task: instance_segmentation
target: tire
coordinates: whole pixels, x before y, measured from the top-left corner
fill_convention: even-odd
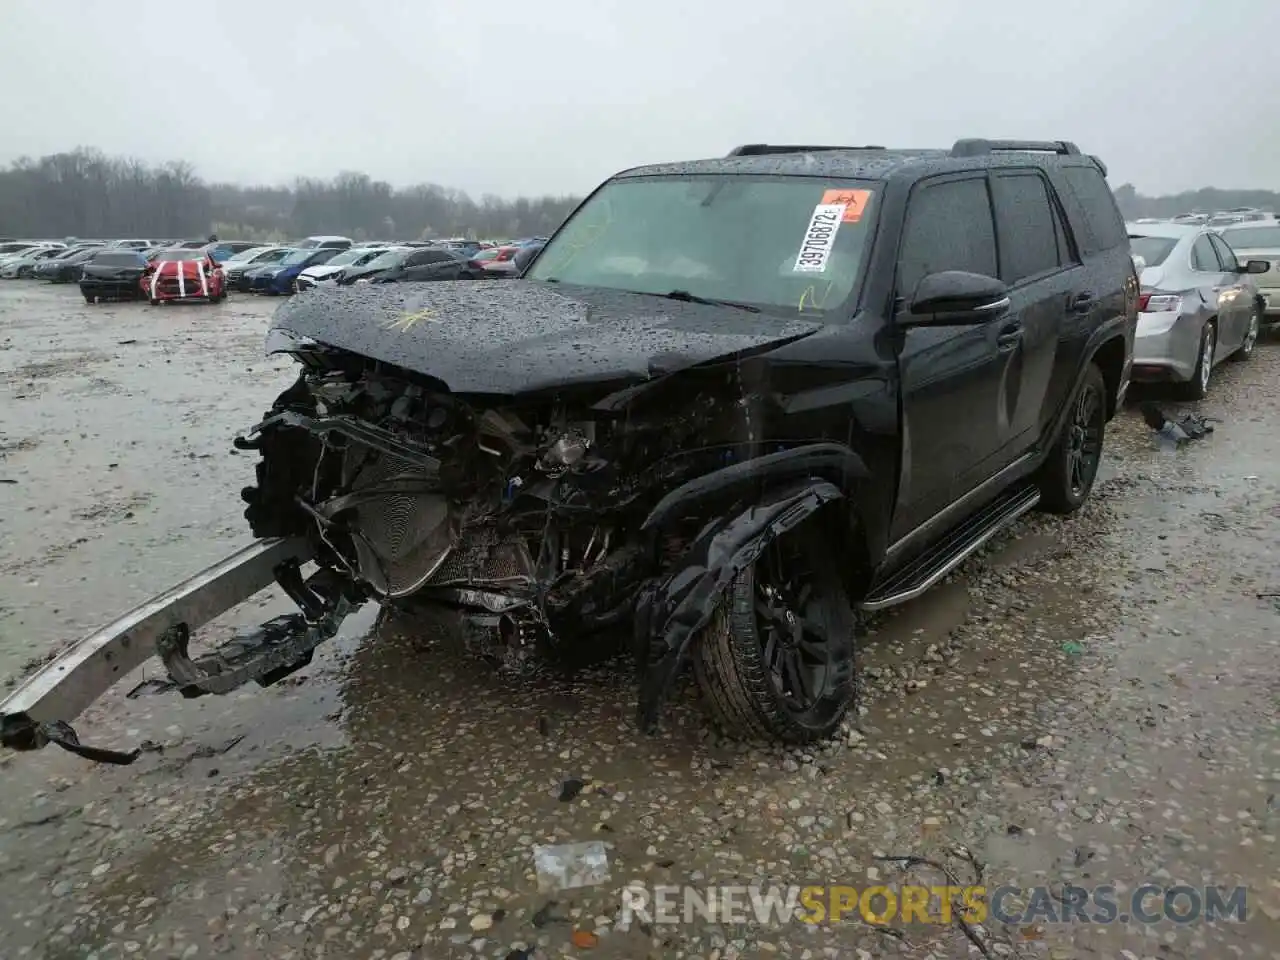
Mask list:
[[[149,304],[154,307],[155,306],[159,306],[161,301],[155,298],[149,298]]]
[[[1262,324],[1262,317],[1260,308],[1256,304],[1250,316],[1249,327],[1243,342],[1236,352],[1232,355],[1232,359],[1242,362],[1247,361],[1253,356],[1260,333]]]
[[[1181,386],[1181,395],[1187,400],[1201,400],[1206,397],[1211,379],[1214,359],[1217,344],[1215,323],[1211,320],[1206,323],[1202,332],[1197,362],[1190,380]]]
[[[85,293],[83,295],[86,303],[92,305],[96,303],[96,297],[91,294]]]
[[[730,737],[776,740],[799,745],[830,737],[855,701],[855,617],[846,592],[818,539],[800,529],[771,544],[754,563],[735,578],[710,623],[695,642],[693,661],[695,678],[714,723]],[[819,688],[801,703],[783,693],[780,673],[775,668],[781,660],[800,666],[806,659],[782,637],[761,609],[764,605],[795,597],[802,591],[807,594],[802,621],[817,625],[807,649],[819,655],[808,658],[818,673],[810,678]],[[776,589],[771,602],[763,591]],[[825,642],[815,642],[819,634],[825,635]]]
[[[1106,413],[1106,383],[1101,371],[1095,363],[1090,363],[1080,384],[1070,401],[1067,416],[1061,432],[1036,478],[1041,497],[1038,507],[1045,511],[1061,515],[1069,515],[1079,510],[1090,494],[1100,465],[1105,433]]]

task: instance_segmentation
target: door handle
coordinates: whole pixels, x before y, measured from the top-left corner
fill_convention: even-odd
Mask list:
[[[997,347],[999,352],[1007,352],[1015,348],[1022,338],[1023,329],[1021,323],[1012,323],[1003,327],[997,336]]]
[[[1095,298],[1093,294],[1088,292],[1083,292],[1074,296],[1070,302],[1070,307],[1074,312],[1083,313],[1088,311],[1095,305]]]

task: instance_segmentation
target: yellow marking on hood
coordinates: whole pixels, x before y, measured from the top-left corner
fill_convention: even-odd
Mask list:
[[[405,332],[423,321],[432,321],[436,319],[434,309],[422,309],[417,311],[403,313],[397,318],[384,325],[388,328]]]

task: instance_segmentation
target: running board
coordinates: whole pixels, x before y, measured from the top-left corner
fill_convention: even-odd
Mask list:
[[[1040,492],[1034,487],[1022,487],[1001,496],[956,528],[921,556],[883,582],[874,586],[859,608],[866,611],[877,611],[917,598],[945,577],[998,533],[1036,506],[1040,499]]]
[[[312,556],[311,546],[303,539],[264,539],[249,545],[76,642],[0,702],[0,744],[17,749],[34,749],[44,745],[46,738],[38,733],[43,724],[68,724],[119,680],[157,653],[157,643],[174,628],[197,629],[275,582],[281,565],[306,563]]]

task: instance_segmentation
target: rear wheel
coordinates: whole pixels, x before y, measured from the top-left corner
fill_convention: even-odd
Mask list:
[[[808,531],[797,531],[769,545],[759,558],[734,579],[713,619],[698,639],[693,658],[695,676],[715,723],[728,735],[805,743],[831,736],[855,700],[855,620],[848,596],[818,538]]]
[[[1185,398],[1191,400],[1200,400],[1206,397],[1211,377],[1216,351],[1216,326],[1212,320],[1205,324],[1201,337],[1197,363],[1190,380],[1182,388],[1182,393]]]
[[[1037,476],[1037,485],[1041,493],[1040,508],[1050,512],[1066,515],[1076,512],[1087,499],[1094,483],[1101,460],[1106,420],[1106,382],[1097,364],[1091,362],[1072,400],[1062,431]]]

